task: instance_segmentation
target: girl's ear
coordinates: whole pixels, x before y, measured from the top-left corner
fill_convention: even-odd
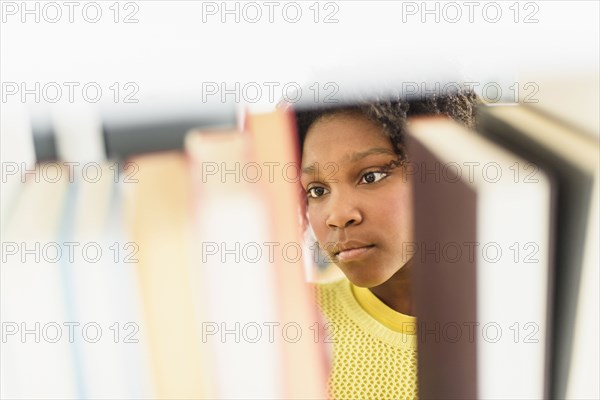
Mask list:
[[[307,224],[304,233],[304,242],[302,247],[306,251],[304,259],[305,267],[305,271],[307,276],[307,280],[311,282],[318,282],[322,277],[324,271],[331,266],[332,261],[317,240],[313,230],[308,221],[308,218],[306,217]]]

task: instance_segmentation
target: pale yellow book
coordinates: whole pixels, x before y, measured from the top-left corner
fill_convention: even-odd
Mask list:
[[[190,232],[191,190],[189,169],[186,157],[180,153],[173,152],[135,157],[130,160],[138,166],[137,183],[127,186],[124,194],[125,212],[130,239],[138,246],[136,269],[139,282],[144,318],[140,330],[147,341],[154,392],[151,397],[162,399],[184,399],[209,397],[205,371],[202,366],[202,356],[197,328],[194,318],[193,288],[190,270],[191,237]]]

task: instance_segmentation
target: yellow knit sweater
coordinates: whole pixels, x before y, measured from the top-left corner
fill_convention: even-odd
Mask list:
[[[329,332],[333,347],[332,369],[329,379],[329,396],[334,399],[367,399],[371,400],[386,399],[417,399],[417,365],[416,342],[416,318],[396,312],[387,306],[368,290],[354,286],[344,278],[331,283],[317,284],[317,300],[322,311],[330,326]]]

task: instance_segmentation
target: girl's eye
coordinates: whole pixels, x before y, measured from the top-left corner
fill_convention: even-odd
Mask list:
[[[384,172],[376,171],[372,171],[364,174],[361,179],[361,183],[365,183],[369,184],[377,182],[386,177],[387,177],[388,173]]]
[[[317,198],[323,196],[327,191],[324,187],[318,186],[314,186],[308,189],[307,190],[307,194],[309,198]]]

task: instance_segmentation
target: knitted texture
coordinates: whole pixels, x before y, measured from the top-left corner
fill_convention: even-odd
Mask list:
[[[332,367],[328,384],[329,396],[333,399],[367,399],[371,400],[384,399],[417,399],[417,357],[415,336],[396,332],[384,326],[364,311],[354,297],[348,279],[343,279],[335,282],[317,285],[317,301],[329,325],[330,339],[333,343],[333,352]]]

